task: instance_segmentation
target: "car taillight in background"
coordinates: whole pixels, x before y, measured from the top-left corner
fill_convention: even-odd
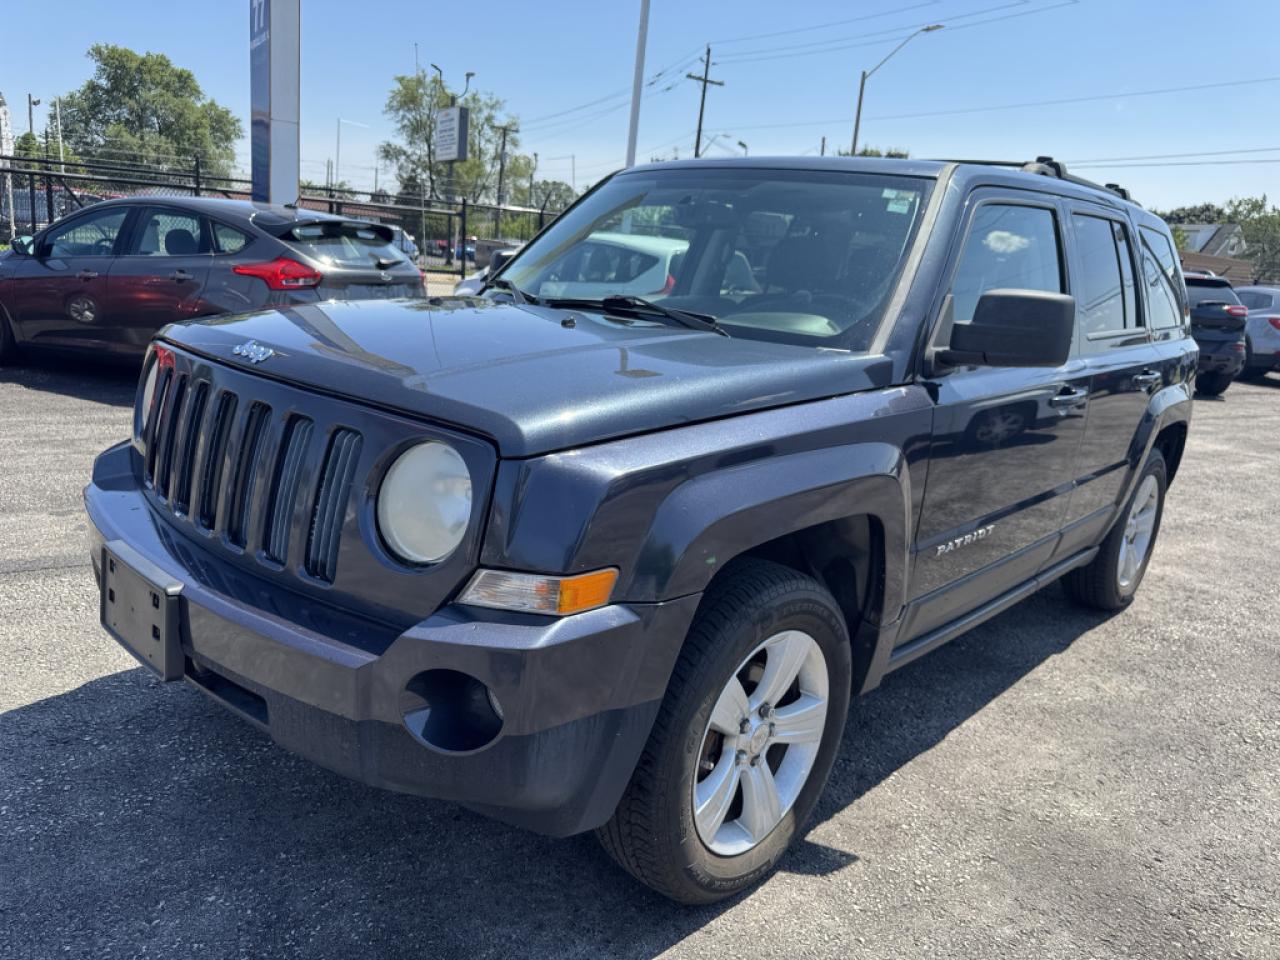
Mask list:
[[[1227,315],[1234,317],[1247,317],[1248,312],[1247,308],[1242,305],[1229,305],[1225,307]]]
[[[1275,329],[1280,330],[1280,316],[1270,316],[1266,318],[1269,324]]]
[[[279,257],[269,262],[241,264],[233,265],[233,273],[263,279],[271,290],[285,290],[315,287],[323,280],[322,273],[295,260],[285,257]]]

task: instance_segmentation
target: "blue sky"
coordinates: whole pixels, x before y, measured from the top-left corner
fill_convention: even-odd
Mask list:
[[[699,87],[682,76],[710,41],[714,76],[726,83],[708,93],[706,131],[719,136],[709,154],[737,153],[742,140],[753,154],[816,153],[825,134],[829,150],[849,143],[859,70],[870,68],[916,26],[938,22],[946,29],[915,38],[868,82],[862,143],[909,148],[913,156],[1029,158],[1044,152],[1077,164],[1082,175],[1125,183],[1148,206],[1162,207],[1264,192],[1280,200],[1280,60],[1264,52],[1280,34],[1280,5],[1271,0],[996,0],[653,0],[646,75],[662,77],[648,87],[641,114],[640,155],[691,156]],[[391,134],[381,109],[394,74],[412,72],[415,40],[423,63],[439,63],[451,87],[475,70],[474,85],[503,97],[523,123],[522,150],[539,152],[539,175],[569,180],[573,155],[580,189],[622,163],[639,0],[489,0],[481,4],[386,0],[373,4],[302,0],[302,176],[323,180],[339,117],[368,125],[342,127],[342,175],[361,186],[372,185],[375,144]],[[90,73],[84,50],[99,40],[162,53],[195,72],[206,93],[248,119],[248,0],[196,4],[141,0],[56,0],[53,4],[8,4],[0,86],[24,130],[26,91],[47,99],[78,86]],[[1216,156],[1169,156],[1216,151]]]

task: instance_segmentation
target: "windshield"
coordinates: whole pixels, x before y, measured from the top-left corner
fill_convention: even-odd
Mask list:
[[[524,292],[544,300],[600,300],[611,295],[641,297],[674,308],[715,317],[733,336],[861,350],[869,347],[914,236],[932,183],[929,179],[869,174],[754,169],[660,170],[618,175],[586,198],[529,245],[501,275]]]
[[[1205,302],[1225,303],[1232,305],[1239,305],[1240,301],[1235,292],[1229,285],[1222,283],[1198,283],[1188,278],[1186,285],[1190,304],[1195,306]]]

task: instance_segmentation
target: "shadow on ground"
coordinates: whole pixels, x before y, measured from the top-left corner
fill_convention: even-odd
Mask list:
[[[139,360],[83,354],[68,355],[27,353],[10,366],[0,366],[0,384],[12,383],[34,391],[59,394],[88,401],[117,406],[130,406],[133,402],[141,364]]]
[[[202,944],[205,955],[279,955],[296,949],[312,956],[652,956],[697,931],[728,907],[682,909],[642,889],[614,867],[589,835],[557,842],[497,824],[446,803],[384,793],[340,778],[288,754],[184,685],[162,685],[137,668],[0,715],[0,873],[9,891],[0,900],[0,920],[22,955],[178,955]],[[1076,609],[1051,589],[887,679],[852,716],[835,772],[816,819],[832,817],[938,741],[1103,618]],[[781,870],[819,876],[859,869],[857,853],[801,840]]]

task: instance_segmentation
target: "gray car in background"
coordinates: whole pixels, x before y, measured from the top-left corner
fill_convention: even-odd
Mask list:
[[[1249,309],[1246,324],[1246,359],[1244,367],[1239,375],[1240,379],[1255,379],[1263,377],[1270,371],[1280,368],[1280,287],[1260,286],[1236,287],[1236,293],[1242,304]]]

